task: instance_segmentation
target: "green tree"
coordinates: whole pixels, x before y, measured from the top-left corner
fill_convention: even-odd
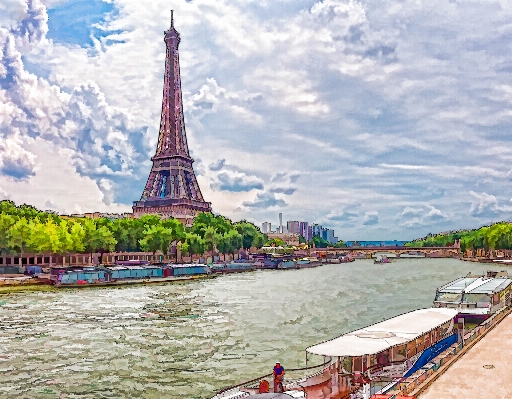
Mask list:
[[[114,220],[111,225],[111,230],[117,242],[115,250],[119,252],[128,251],[136,251],[140,250],[140,245],[139,241],[143,239],[145,227],[138,219],[124,218]]]
[[[260,248],[267,242],[267,238],[254,224],[244,220],[236,223],[233,226],[238,232],[242,237],[242,247],[247,250],[253,247]]]
[[[192,254],[203,254],[205,250],[206,246],[205,240],[198,235],[193,233],[186,233],[186,237],[184,242],[182,246],[182,251],[189,254],[192,261]]]
[[[78,253],[84,252],[85,248],[85,239],[86,233],[84,228],[79,222],[73,221],[69,230],[70,236],[70,245],[69,249],[71,252]]]
[[[146,252],[151,252],[156,253],[156,251],[161,250],[165,254],[167,254],[170,245],[173,240],[173,233],[171,229],[159,225],[149,226],[144,232],[144,237],[140,241],[141,248]]]
[[[233,229],[226,233],[226,237],[228,241],[229,245],[229,252],[234,255],[237,252],[242,248],[243,242],[243,236],[236,230]]]
[[[12,226],[16,223],[16,218],[10,214],[4,213],[0,213],[0,250],[7,250],[9,246],[9,231]],[[2,201],[0,204],[1,206],[3,202],[11,202],[9,201]]]
[[[227,233],[220,236],[219,242],[217,246],[218,251],[223,254],[224,259],[225,261],[225,255],[226,253],[230,253],[231,248],[230,247],[230,238],[228,234]]]
[[[91,259],[93,253],[98,251],[103,252],[109,252],[114,250],[117,242],[114,237],[112,232],[105,226],[97,227],[93,220],[85,219],[83,222],[83,227],[85,231],[84,238],[84,246],[86,251],[91,254]]]
[[[9,248],[18,251],[23,257],[23,253],[26,248],[31,236],[31,229],[27,220],[25,217],[22,217],[16,221],[15,224],[10,227],[8,235],[8,244]]]
[[[277,247],[281,246],[285,247],[286,245],[286,243],[280,238],[276,237],[271,239],[266,242],[265,246],[273,246]]]
[[[1,201],[0,202],[0,213],[15,216],[13,215],[17,215],[17,210],[16,206],[14,202],[10,200],[3,200]]]
[[[216,229],[212,226],[207,226],[204,231],[204,238],[206,245],[206,249],[209,251],[214,251],[216,248],[222,236],[222,235],[218,233]]]
[[[31,233],[28,242],[28,246],[31,251],[38,253],[52,253],[57,252],[59,245],[60,247],[59,236],[57,229],[57,225],[52,220],[48,220],[46,223],[42,223],[38,218],[36,218],[28,223]]]
[[[73,249],[73,241],[68,227],[68,223],[66,220],[62,220],[58,225],[57,231],[59,239],[58,240],[58,245],[54,251],[56,253],[60,255],[71,253]]]
[[[347,245],[344,241],[340,240],[333,246],[336,248],[346,248],[347,246]]]
[[[314,236],[310,242],[308,243],[310,246],[314,246],[313,245],[317,248],[326,248],[330,246],[331,244],[327,241],[318,236]]]
[[[18,207],[17,208],[17,215],[21,218],[25,218],[28,220],[26,221],[31,220],[37,217],[46,214],[33,206],[25,204],[23,204]]]
[[[161,221],[161,225],[166,228],[171,229],[173,233],[173,241],[179,242],[183,242],[184,241],[186,237],[186,233],[184,224],[178,220],[173,218],[169,218]]]

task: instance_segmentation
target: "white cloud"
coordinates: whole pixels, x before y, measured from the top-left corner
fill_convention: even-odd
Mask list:
[[[0,173],[18,180],[24,180],[34,175],[36,170],[35,155],[21,147],[19,137],[14,136],[0,141]]]
[[[472,216],[487,218],[494,218],[506,214],[510,215],[512,212],[512,206],[504,205],[500,205],[500,204],[496,196],[484,192],[478,193],[470,190],[471,200],[471,205],[468,213]]]
[[[378,213],[377,211],[369,211],[371,212],[366,212],[364,217],[363,224],[364,225],[369,226],[377,224],[379,220]]]
[[[448,216],[446,215],[437,208],[429,204],[416,207],[405,207],[402,212],[395,216],[395,221],[399,222],[400,226],[407,228],[416,228],[434,225],[448,220]]]

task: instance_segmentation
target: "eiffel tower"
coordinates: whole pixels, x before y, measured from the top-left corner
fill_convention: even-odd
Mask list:
[[[159,135],[156,153],[151,159],[153,163],[146,185],[140,200],[133,203],[133,211],[135,218],[145,214],[157,214],[163,217],[173,217],[182,221],[186,224],[191,224],[198,212],[211,212],[211,203],[204,201],[192,165],[194,161],[190,156],[186,136],[184,118],[178,48],[180,41],[180,36],[174,27],[173,11],[171,11],[171,28],[165,32],[164,40],[166,44],[166,53],[163,95]]]

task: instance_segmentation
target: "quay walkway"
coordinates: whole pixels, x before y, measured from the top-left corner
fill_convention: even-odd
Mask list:
[[[512,314],[509,313],[505,318],[489,331],[465,353],[423,391],[418,395],[418,399],[479,399],[483,398],[502,399],[512,398],[512,383],[510,362],[512,355]]]

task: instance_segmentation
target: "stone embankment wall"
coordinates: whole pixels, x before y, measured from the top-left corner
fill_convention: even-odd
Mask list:
[[[96,265],[101,263],[107,265],[114,264],[116,260],[141,260],[161,262],[183,262],[213,260],[212,256],[205,255],[204,257],[199,255],[193,255],[192,258],[187,254],[181,254],[178,249],[177,254],[165,255],[159,251],[155,254],[147,252],[128,252],[81,254],[72,254],[63,256],[58,255],[24,254],[22,255],[0,256],[0,267],[5,266],[28,266],[32,265],[45,267],[60,266],[66,267],[71,265],[78,266]],[[233,260],[233,256],[229,254],[216,256],[215,259],[230,261]],[[239,259],[236,253],[234,258]]]

